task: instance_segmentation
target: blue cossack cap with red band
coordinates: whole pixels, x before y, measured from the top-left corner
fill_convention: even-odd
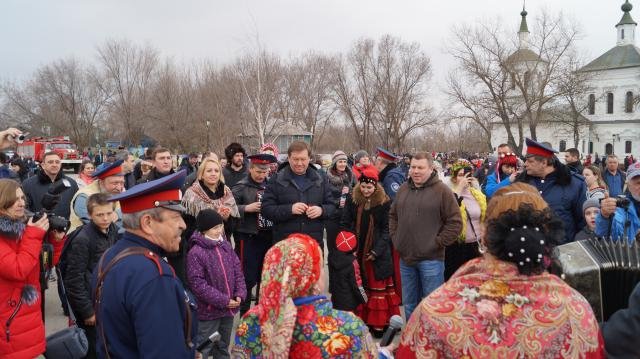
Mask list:
[[[381,158],[383,158],[390,161],[395,161],[399,158],[396,155],[389,151],[381,147],[377,147],[377,156]]]
[[[110,176],[124,176],[122,169],[123,160],[118,160],[97,170],[91,175],[93,178],[104,179]]]
[[[187,175],[185,169],[178,172],[152,181],[137,185],[122,193],[110,197],[108,201],[119,201],[123,213],[133,213],[149,209],[160,207],[176,211],[184,211],[184,207],[181,204],[182,194],[181,189],[185,181]]]
[[[552,157],[558,152],[549,146],[542,144],[531,139],[526,137],[525,141],[527,146],[527,151],[526,155],[531,155],[540,156],[548,158]]]
[[[268,164],[277,163],[277,159],[275,156],[268,154],[256,154],[247,157],[250,161],[251,163],[256,164]]]

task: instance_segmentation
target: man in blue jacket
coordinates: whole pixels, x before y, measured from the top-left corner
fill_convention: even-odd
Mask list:
[[[527,183],[537,188],[540,194],[557,216],[561,218],[564,223],[565,235],[565,243],[573,241],[575,234],[581,230],[586,224],[583,216],[582,207],[586,197],[586,185],[582,176],[572,172],[556,158],[555,150],[549,146],[526,138],[527,151],[524,172],[517,177],[518,181]]]
[[[606,158],[606,167],[602,174],[604,180],[607,185],[608,191],[610,196],[613,197],[623,194],[623,188],[626,180],[625,173],[621,171],[619,167],[619,163],[618,159],[616,155],[608,155]]]
[[[294,233],[303,233],[311,236],[324,248],[323,238],[324,226],[324,220],[330,218],[335,209],[330,187],[326,179],[313,166],[309,166],[311,155],[311,151],[305,142],[295,141],[288,148],[288,162],[270,179],[263,196],[261,210],[264,218],[273,222],[273,241],[279,241]]]
[[[377,151],[377,157],[375,163],[375,165],[379,172],[379,181],[382,185],[387,195],[394,201],[397,192],[402,184],[407,180],[403,169],[397,166],[396,161],[398,158],[392,153],[378,146]]]
[[[640,213],[640,162],[636,162],[629,166],[626,178],[628,189],[628,194],[619,196],[606,198],[601,201],[601,212],[596,218],[596,234],[601,237],[609,238],[616,240],[625,237],[631,243],[636,237],[640,228],[640,221],[637,214]]]
[[[187,292],[169,264],[162,259],[167,253],[178,251],[182,232],[186,227],[181,215],[180,190],[186,176],[185,170],[136,186],[130,190],[111,197],[110,201],[120,201],[123,217],[123,224],[126,231],[122,238],[111,248],[104,253],[93,274],[94,302],[98,339],[96,345],[99,358],[176,358],[193,359],[195,355],[195,340],[197,332],[197,322],[193,298]]]

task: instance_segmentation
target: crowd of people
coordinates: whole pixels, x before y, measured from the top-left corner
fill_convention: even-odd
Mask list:
[[[122,150],[102,164],[86,159],[76,180],[62,173],[59,155],[47,152],[35,170],[20,174],[20,166],[0,173],[0,282],[3,298],[0,319],[6,334],[0,337],[0,357],[32,358],[45,352],[43,298],[52,267],[59,267],[58,287],[64,307],[68,307],[89,341],[88,358],[168,357],[172,358],[283,357],[550,357],[632,357],[640,354],[633,340],[639,329],[640,288],[631,295],[629,308],[616,313],[601,329],[587,300],[548,270],[553,247],[576,240],[603,237],[616,241],[636,241],[640,227],[640,161],[621,165],[614,155],[592,164],[589,157],[582,163],[578,150],[567,149],[564,164],[550,145],[527,139],[523,158],[505,144],[498,146],[496,154],[481,157],[421,152],[399,156],[381,147],[375,153],[335,151],[327,169],[313,164],[310,146],[304,142],[293,142],[286,150],[287,160],[279,163],[277,146],[265,143],[258,153],[249,155],[240,143],[231,143],[220,157],[212,152],[186,155],[179,166],[174,166],[172,150],[161,147],[150,149],[141,160]],[[408,322],[396,344],[379,348],[373,339],[382,337],[393,315],[403,315]],[[10,129],[0,132],[0,148],[10,147],[21,131]],[[216,330],[220,337],[195,351]]]

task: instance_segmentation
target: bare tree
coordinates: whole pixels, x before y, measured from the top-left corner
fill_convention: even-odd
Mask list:
[[[509,144],[520,154],[523,146],[525,125],[533,139],[537,139],[537,127],[545,117],[544,112],[545,108],[564,95],[565,89],[561,86],[563,74],[571,70],[571,63],[575,58],[575,42],[579,34],[577,26],[566,21],[562,14],[554,16],[543,11],[536,19],[535,31],[531,41],[527,40],[517,46],[514,41],[513,32],[505,32],[501,22],[481,22],[471,25],[465,25],[453,28],[451,44],[447,49],[457,62],[457,70],[463,80],[458,84],[475,91],[462,93],[453,88],[450,80],[449,93],[462,95],[471,97],[463,107],[479,102],[489,106],[491,112],[495,113],[496,119],[506,130]],[[513,131],[518,133],[517,141]]]
[[[46,135],[69,135],[72,141],[82,147],[90,145],[95,138],[94,134],[97,127],[103,124],[107,102],[110,96],[100,85],[101,80],[95,70],[89,68],[85,68],[75,59],[56,61],[37,70],[32,79],[21,88],[7,84],[2,87],[8,111],[4,112],[13,114],[15,122],[20,123],[33,134]]]
[[[121,135],[125,142],[138,144],[145,133],[148,95],[148,91],[159,62],[158,51],[150,46],[137,46],[126,40],[110,40],[97,49],[98,60],[106,79],[104,87],[114,94],[109,103],[110,114],[121,127]]]

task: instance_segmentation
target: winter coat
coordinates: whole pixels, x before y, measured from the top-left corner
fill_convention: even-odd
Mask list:
[[[375,276],[377,280],[381,280],[391,277],[394,271],[391,250],[392,246],[389,234],[389,211],[391,203],[389,197],[378,182],[376,190],[372,195],[370,199],[370,221],[373,220],[373,238],[368,239],[371,244],[371,251],[375,253],[376,259],[372,262]],[[353,194],[347,201],[341,222],[341,229],[358,234],[358,252],[362,257],[359,262],[363,264],[363,259],[366,255],[365,250],[365,246],[367,233],[356,233],[360,231],[356,224],[358,211],[361,206],[364,207],[367,201],[360,190],[360,186],[358,183],[353,190]],[[363,279],[366,281],[363,270]]]
[[[225,317],[232,317],[238,312],[239,308],[227,308],[230,299],[240,297],[244,302],[247,292],[240,262],[230,243],[226,240],[214,241],[207,238],[198,231],[194,231],[190,239],[191,247],[187,256],[187,279],[191,290],[195,295],[198,305],[198,320],[213,320]]]
[[[26,198],[26,207],[33,212],[39,212],[42,208],[41,202],[44,196],[48,191],[52,183],[64,179],[68,180],[71,186],[62,192],[58,204],[54,207],[53,212],[57,215],[69,219],[70,217],[71,209],[70,204],[73,197],[78,190],[78,185],[73,179],[65,175],[60,171],[53,182],[41,169],[37,174],[25,180],[22,184],[22,188]]]
[[[526,171],[522,173],[517,177],[517,181],[527,183],[535,187],[554,212],[564,222],[565,236],[565,243],[573,241],[575,234],[581,230],[586,224],[583,213],[582,206],[586,198],[586,185],[583,177],[570,171],[565,165],[558,163],[555,167],[555,171],[548,175],[543,179],[537,177],[529,176]]]
[[[104,278],[101,296],[96,302],[96,316],[101,330],[97,330],[96,350],[99,358],[106,358],[104,338],[106,337],[110,358],[157,358],[192,359],[195,355],[195,346],[189,348],[185,342],[185,324],[187,320],[187,307],[192,317],[190,330],[192,341],[196,341],[197,323],[195,310],[196,304],[192,297],[185,289],[182,283],[174,274],[170,265],[160,258],[167,255],[162,248],[130,232],[125,232],[121,239],[103,254],[103,270],[117,254],[131,247],[142,247],[148,250],[150,255],[159,260],[150,259],[145,255],[132,255],[123,259],[113,266]],[[96,291],[97,267],[92,276],[92,291]]]
[[[162,178],[171,174],[175,173],[175,172],[172,168],[168,173],[164,174],[160,173],[154,168],[152,168],[150,172],[145,176],[143,176],[135,183],[138,184],[145,183],[151,181],[161,178]]]
[[[230,165],[225,166],[222,171],[224,177],[225,183],[229,188],[233,188],[238,182],[248,175],[248,167],[245,163],[242,168],[238,171],[231,168]]]
[[[400,187],[406,180],[403,170],[394,163],[390,163],[380,172],[379,177],[379,181],[382,185],[386,193],[392,201],[394,200],[398,191]]]
[[[577,241],[589,239],[594,239],[598,237],[594,231],[592,231],[586,227],[576,234],[573,241]]]
[[[445,247],[455,242],[462,229],[462,221],[458,204],[452,190],[438,178],[438,172],[434,171],[430,177],[422,187],[416,187],[411,179],[401,186],[391,206],[389,224],[390,233],[394,246],[405,263],[411,265],[424,260],[437,260],[444,261]]]
[[[256,183],[251,177],[251,175],[247,175],[244,179],[240,180],[232,189],[233,195],[235,199],[240,218],[234,229],[237,232],[249,234],[258,234],[258,222],[260,217],[263,222],[270,231],[272,226],[268,227],[269,221],[265,221],[263,216],[258,213],[252,212],[245,212],[245,207],[249,204],[260,201],[259,197],[262,198],[266,185],[266,181],[262,183]]]
[[[334,165],[327,172],[327,178],[336,211],[330,220],[341,221],[343,209],[346,204],[346,198],[356,183],[354,175],[348,167],[345,170],[345,174],[341,176],[334,172]],[[343,199],[343,195],[342,191],[344,187],[347,187],[349,192],[344,195],[345,201],[341,204],[341,199]]]
[[[45,349],[45,331],[42,319],[40,291],[40,255],[45,231],[34,226],[25,226],[22,222],[0,217],[0,328],[3,332],[0,336],[0,358],[31,359],[40,355]],[[53,264],[57,264],[64,241],[49,240],[54,249]]]
[[[602,177],[607,185],[610,197],[614,197],[623,194],[624,187],[626,179],[626,174],[618,169],[615,175],[613,175],[605,168],[602,173]]]
[[[577,162],[567,163],[566,164],[566,165],[572,173],[576,173],[577,174],[582,175],[583,169],[583,165],[579,162],[581,161],[575,161]]]
[[[82,321],[89,318],[94,315],[92,296],[91,283],[92,274],[103,253],[115,243],[118,238],[117,229],[113,223],[105,234],[92,222],[90,223],[84,226],[73,240],[65,251],[66,265],[63,279],[69,303],[73,312],[78,319]]]
[[[309,166],[305,175],[307,182],[301,189],[295,182],[291,168],[287,165],[270,179],[264,194],[261,211],[265,218],[274,222],[273,238],[275,242],[281,240],[293,233],[303,233],[309,235],[322,244],[324,228],[323,221],[331,217],[335,210],[329,186],[327,182],[313,166]],[[298,202],[305,203],[310,206],[321,206],[323,215],[315,219],[309,219],[305,214],[299,215],[292,214],[292,205]]]
[[[495,192],[499,189],[507,186],[511,184],[510,177],[508,176],[503,176],[499,183],[498,180],[497,174],[494,172],[487,177],[486,182],[485,193],[487,198],[492,197]]]

